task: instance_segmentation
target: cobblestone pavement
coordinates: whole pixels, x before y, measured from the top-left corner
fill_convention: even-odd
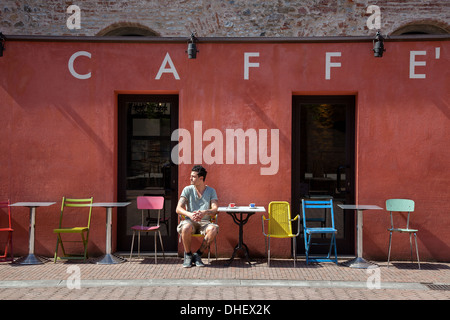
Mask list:
[[[343,266],[331,263],[307,264],[301,258],[294,269],[292,260],[273,260],[268,268],[266,260],[256,260],[251,267],[238,258],[229,266],[225,265],[226,259],[213,260],[205,268],[194,267],[187,269],[181,267],[182,259],[177,257],[166,257],[166,259],[158,258],[158,264],[151,258],[134,258],[124,263],[112,265],[100,265],[88,262],[47,262],[41,265],[20,265],[12,263],[0,263],[0,300],[181,300],[200,301],[223,300],[290,300],[450,300],[450,263],[422,262],[420,271],[416,263],[406,262],[393,262],[388,268],[385,262],[378,262],[378,268],[368,269],[356,269]]]

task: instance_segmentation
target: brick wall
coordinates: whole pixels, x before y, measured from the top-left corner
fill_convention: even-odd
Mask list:
[[[390,34],[399,28],[409,24],[418,23],[436,26],[450,32],[450,2],[445,0],[388,1],[350,0],[291,0],[266,1],[254,0],[132,0],[93,1],[79,0],[72,1],[50,0],[0,0],[0,31],[7,35],[72,35],[89,36],[102,35],[118,27],[142,27],[160,36],[173,37],[187,37],[194,30],[199,37],[214,36],[218,37],[263,36],[271,37],[348,36],[373,35],[375,31],[367,29],[366,22],[371,15],[365,12],[369,5],[377,5],[381,10],[381,29],[383,34]],[[66,22],[71,15],[65,11],[72,3],[81,9],[81,29],[67,29]]]

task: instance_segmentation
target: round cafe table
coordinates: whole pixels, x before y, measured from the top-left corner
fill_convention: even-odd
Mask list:
[[[384,208],[374,205],[360,205],[340,204],[336,205],[344,210],[357,210],[357,254],[356,258],[350,260],[343,263],[343,265],[348,267],[365,269],[378,267],[377,265],[364,259],[363,256],[363,210],[380,210]]]
[[[243,241],[243,227],[248,221],[250,217],[254,214],[258,212],[264,212],[266,211],[264,207],[257,207],[239,206],[234,207],[219,207],[218,210],[220,212],[225,212],[230,215],[233,219],[234,223],[236,223],[239,227],[239,239],[238,243],[235,247],[232,256],[226,264],[228,266],[233,261],[236,254],[238,250],[243,250],[247,262],[251,265],[248,248],[246,244]]]
[[[29,236],[29,254],[16,260],[14,263],[25,265],[30,265],[41,264],[46,261],[39,257],[34,254],[35,238],[35,215],[37,207],[50,206],[57,202],[18,202],[10,205],[12,207],[28,207],[30,210]]]
[[[112,251],[111,247],[112,247],[111,243],[112,229],[112,208],[117,207],[123,207],[128,206],[132,202],[100,202],[98,203],[93,203],[91,207],[101,207],[106,208],[106,250],[105,254],[101,257],[95,260],[94,263],[99,264],[115,264],[122,263],[126,261],[126,259],[116,256],[110,251]]]

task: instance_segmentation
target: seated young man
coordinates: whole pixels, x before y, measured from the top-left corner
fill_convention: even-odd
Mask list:
[[[177,214],[182,215],[186,218],[177,226],[177,232],[181,235],[185,253],[183,267],[188,268],[194,265],[203,267],[204,265],[201,259],[202,254],[214,240],[217,235],[219,226],[211,222],[210,218],[216,215],[218,207],[218,200],[216,192],[212,187],[206,185],[205,181],[207,172],[202,166],[197,165],[192,168],[190,176],[190,185],[185,187],[182,192],[176,210]],[[192,255],[191,246],[192,234],[199,233],[205,236],[198,250]]]

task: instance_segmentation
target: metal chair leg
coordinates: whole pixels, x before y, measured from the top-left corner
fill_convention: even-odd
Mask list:
[[[134,245],[135,231],[133,231],[132,241],[130,253],[130,259],[131,261],[133,249]]]
[[[420,264],[419,255],[417,241],[416,233],[414,233],[415,243],[416,247],[416,251],[418,263],[419,270],[420,268]]]
[[[218,258],[217,251],[217,242],[215,238],[214,242],[215,240],[215,254],[216,262]]]
[[[392,233],[393,232],[390,232],[389,240],[388,255],[387,267],[389,267],[390,256],[391,250]]]
[[[60,235],[58,233],[57,237],[57,241],[56,248],[54,256],[54,263],[58,262],[57,261],[57,255],[59,247],[59,239]]]
[[[165,259],[165,253],[162,240],[161,232],[157,232],[159,233],[159,237],[160,241],[163,254],[163,259]]]
[[[415,262],[413,260],[413,255],[412,240],[412,233],[408,234],[410,235],[409,239],[410,243],[410,256],[411,262]]]
[[[294,269],[296,266],[296,239],[295,237],[291,238],[293,239],[293,254],[294,256],[293,255],[294,261]]]
[[[155,231],[154,236],[154,246],[155,248],[154,247],[155,253],[155,264],[157,264],[157,234]]]
[[[140,258],[140,247],[141,237],[141,233],[142,232],[138,231],[138,258]]]
[[[208,264],[210,264],[210,260],[211,250],[210,244],[207,249],[208,251]],[[217,243],[216,239],[214,239],[215,249],[215,259],[217,262]]]
[[[335,260],[336,265],[338,264],[337,257],[337,249],[336,238],[336,234],[333,234],[332,236],[334,241],[332,242],[334,242],[334,246]]]
[[[309,263],[309,254],[311,246],[311,234],[309,234],[308,237],[305,247],[306,261],[308,265]]]
[[[334,242],[333,241],[333,234],[330,240],[330,245],[328,254],[327,258],[329,259],[331,256],[331,250],[332,252]]]

